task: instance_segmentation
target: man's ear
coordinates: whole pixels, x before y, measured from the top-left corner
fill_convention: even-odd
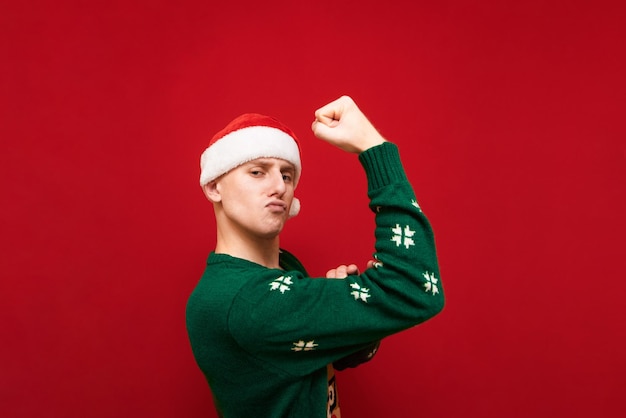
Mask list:
[[[207,199],[214,203],[220,202],[221,200],[221,195],[219,191],[217,186],[217,182],[214,180],[210,182],[203,186],[203,190],[205,195]]]

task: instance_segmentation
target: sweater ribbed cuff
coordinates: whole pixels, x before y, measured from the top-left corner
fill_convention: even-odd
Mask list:
[[[399,156],[399,151],[396,145],[390,142],[385,142],[382,144],[368,149],[359,155],[359,160],[364,168],[367,176],[368,184],[368,190],[372,191],[388,185],[408,181]]]

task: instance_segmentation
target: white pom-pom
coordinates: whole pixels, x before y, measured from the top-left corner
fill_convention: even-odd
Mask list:
[[[289,214],[289,218],[296,216],[299,213],[300,209],[300,200],[294,197],[291,204]]]

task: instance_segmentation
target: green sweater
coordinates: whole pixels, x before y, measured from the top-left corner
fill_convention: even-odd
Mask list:
[[[358,351],[385,337],[416,325],[434,316],[443,308],[444,298],[439,276],[433,233],[417,202],[401,163],[397,147],[387,141],[360,154],[359,159],[367,175],[370,207],[375,213],[376,265],[360,274],[341,279],[310,278],[297,260],[287,252],[281,253],[281,269],[272,269],[224,254],[210,253],[204,274],[190,297],[187,306],[187,328],[194,355],[211,388],[217,408],[225,418],[276,418],[280,417],[321,418],[326,416],[327,380],[327,365]]]

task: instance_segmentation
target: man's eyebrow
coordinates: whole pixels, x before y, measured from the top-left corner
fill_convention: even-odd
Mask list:
[[[273,163],[269,160],[261,158],[258,158],[247,162],[243,164],[243,166],[248,167],[260,167],[265,169],[266,168],[270,167]]]
[[[295,171],[295,166],[287,160],[277,159],[278,163],[275,163],[274,160],[269,159],[265,158],[257,158],[257,159],[244,163],[248,166],[260,166],[264,168],[270,167],[275,164],[279,165],[282,171],[288,170]]]

